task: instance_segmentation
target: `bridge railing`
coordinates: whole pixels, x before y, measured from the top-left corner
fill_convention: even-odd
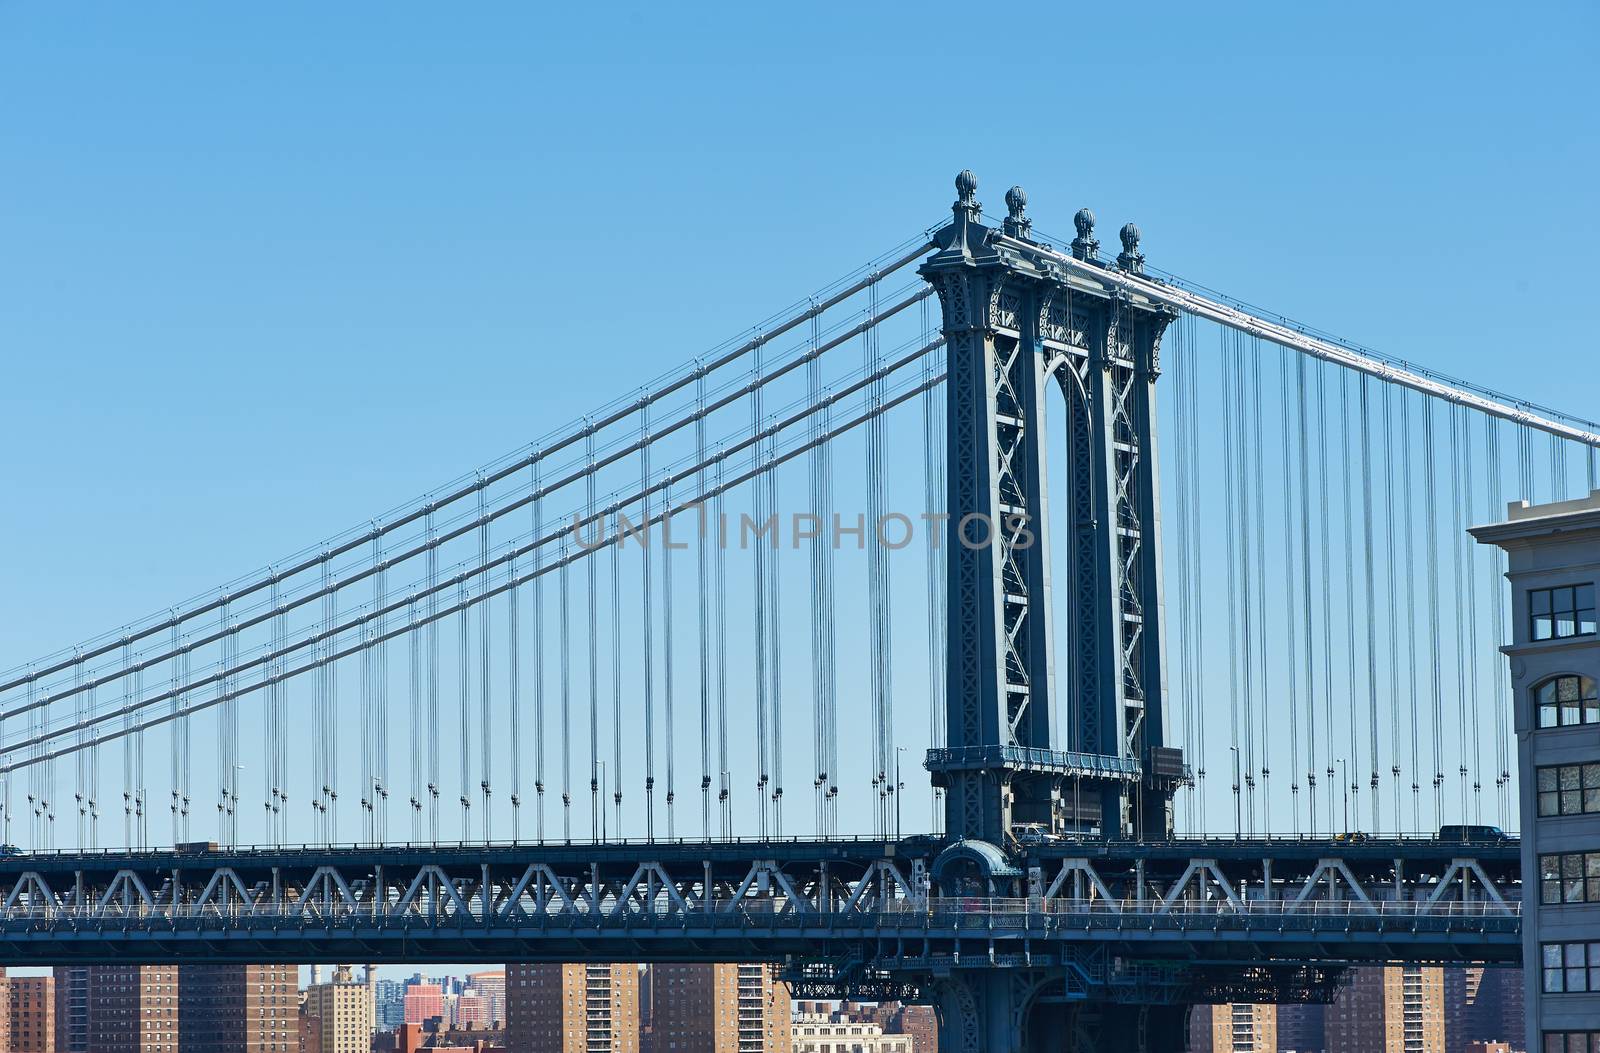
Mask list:
[[[898,914],[923,912],[934,915],[1002,916],[1023,914],[1053,916],[1089,915],[1211,917],[1219,915],[1266,918],[1294,917],[1329,918],[1353,916],[1391,918],[1438,917],[1478,918],[1483,917],[1520,917],[1521,903],[1488,900],[1431,902],[1424,900],[1325,900],[1252,899],[1235,901],[1218,898],[1200,901],[1179,900],[1168,905],[1157,899],[1088,900],[1048,898],[933,897],[922,907],[910,901],[898,901],[883,913]]]
[[[762,924],[868,922],[940,928],[985,928],[1000,924],[1036,927],[1099,925],[1225,925],[1230,928],[1297,920],[1316,928],[1321,923],[1409,924],[1424,919],[1430,922],[1508,922],[1513,928],[1520,923],[1520,903],[1330,900],[1300,902],[1277,900],[1179,902],[1164,906],[1157,900],[1047,900],[1039,898],[937,897],[922,901],[903,899],[823,912],[778,898],[683,905],[662,897],[649,903],[603,901],[597,910],[587,903],[564,907],[553,902],[541,910],[519,912],[516,920],[500,909],[486,913],[476,899],[444,909],[408,909],[379,901],[360,903],[301,901],[267,903],[22,905],[0,908],[0,926],[86,921],[288,921],[311,924],[352,920],[449,925],[517,920],[534,923],[603,924],[621,921],[683,920],[690,917],[739,918]]]

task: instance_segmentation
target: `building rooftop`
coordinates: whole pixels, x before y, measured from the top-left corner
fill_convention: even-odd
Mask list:
[[[1566,532],[1600,529],[1600,490],[1595,490],[1583,498],[1534,505],[1522,499],[1507,505],[1507,517],[1504,521],[1471,527],[1468,532],[1481,543],[1496,544]]]

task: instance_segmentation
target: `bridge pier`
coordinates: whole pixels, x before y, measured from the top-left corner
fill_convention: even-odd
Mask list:
[[[1188,1005],[1138,1005],[1089,1000],[1071,991],[1066,970],[993,970],[943,979],[932,987],[940,1025],[940,1049],[963,1053],[1183,1053],[1187,1046]]]

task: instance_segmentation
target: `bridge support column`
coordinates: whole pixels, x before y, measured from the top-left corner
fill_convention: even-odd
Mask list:
[[[934,986],[940,1029],[940,1049],[958,1053],[1182,1053],[1187,1048],[1189,1005],[1128,1005],[1085,999],[1082,990],[1072,991],[1063,970],[984,970],[946,978]]]

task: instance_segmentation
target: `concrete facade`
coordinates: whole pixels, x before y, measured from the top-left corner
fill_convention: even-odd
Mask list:
[[[1475,539],[1505,550],[1511,593],[1511,639],[1501,650],[1507,655],[1518,751],[1523,883],[1526,1039],[1528,1050],[1600,1049],[1600,700],[1594,687],[1600,678],[1600,638],[1595,631],[1595,594],[1600,581],[1600,490],[1583,499],[1533,506],[1521,501],[1509,506],[1506,521],[1472,529]]]

